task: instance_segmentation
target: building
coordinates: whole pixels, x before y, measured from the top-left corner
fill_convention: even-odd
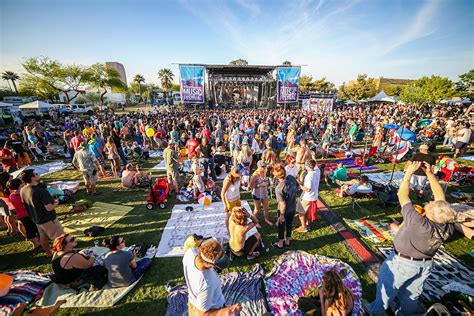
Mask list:
[[[379,92],[383,90],[391,90],[386,87],[401,86],[407,85],[410,83],[414,81],[415,80],[407,79],[396,79],[392,78],[376,77],[375,80],[376,88],[376,92]],[[353,85],[357,83],[357,79],[355,79],[347,82],[346,86],[348,87]]]
[[[113,69],[117,71],[119,74],[121,80],[127,85],[126,73],[123,64],[122,64],[118,62],[106,62],[105,64],[107,68]]]

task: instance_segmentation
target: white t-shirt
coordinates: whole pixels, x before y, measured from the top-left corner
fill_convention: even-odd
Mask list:
[[[352,195],[356,193],[363,193],[361,194],[371,193],[372,191],[372,186],[370,183],[366,185],[360,184],[361,183],[357,183],[349,187],[349,194]]]
[[[303,191],[302,196],[302,200],[309,201],[315,201],[318,199],[319,187],[320,177],[321,173],[319,168],[315,168],[313,172],[308,172],[304,179],[303,187],[310,188],[311,191],[307,192]]]
[[[208,269],[201,271],[195,266],[195,258],[198,253],[198,248],[191,248],[185,252],[183,259],[183,266],[184,274],[188,290],[188,299],[191,304],[199,310],[205,312],[214,309],[218,309],[224,307],[225,299],[222,293],[221,285],[219,277],[217,273],[214,269]]]
[[[458,135],[464,134],[462,135],[464,136],[459,136],[457,139],[458,142],[469,143],[469,142],[471,135],[471,130],[467,128],[464,128],[459,131],[458,130]]]
[[[296,178],[297,178],[298,172],[298,168],[295,164],[293,167],[291,167],[288,165],[286,166],[285,167],[286,175],[291,175]]]

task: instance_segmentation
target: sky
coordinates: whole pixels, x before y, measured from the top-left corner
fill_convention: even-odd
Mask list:
[[[135,74],[142,74],[148,83],[158,83],[157,71],[164,67],[172,69],[178,82],[178,63],[226,64],[235,59],[242,58],[253,64],[281,64],[285,59],[302,66],[302,73],[318,79],[324,77],[338,85],[365,73],[372,77],[412,79],[434,74],[444,76],[456,81],[459,75],[474,68],[474,0],[294,0],[288,1],[228,0],[0,0],[0,72],[10,70],[23,73],[21,63],[24,58],[36,56],[47,56],[65,63],[88,65],[98,62],[117,61],[124,65],[129,83]]]

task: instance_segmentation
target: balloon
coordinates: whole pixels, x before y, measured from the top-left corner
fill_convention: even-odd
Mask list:
[[[212,202],[212,196],[210,194],[206,193],[201,193],[198,197],[198,203],[202,206],[210,206]]]
[[[146,135],[149,137],[153,137],[155,133],[154,129],[152,128],[148,128],[146,131]]]

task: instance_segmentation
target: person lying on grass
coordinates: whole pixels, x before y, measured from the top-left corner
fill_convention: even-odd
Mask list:
[[[231,216],[229,222],[230,239],[229,244],[232,251],[235,255],[240,257],[245,256],[250,260],[257,258],[260,254],[261,246],[261,237],[258,232],[247,238],[247,234],[253,227],[258,227],[258,223],[255,217],[250,215],[244,207],[238,206],[232,209]],[[249,218],[252,221],[249,223]]]

